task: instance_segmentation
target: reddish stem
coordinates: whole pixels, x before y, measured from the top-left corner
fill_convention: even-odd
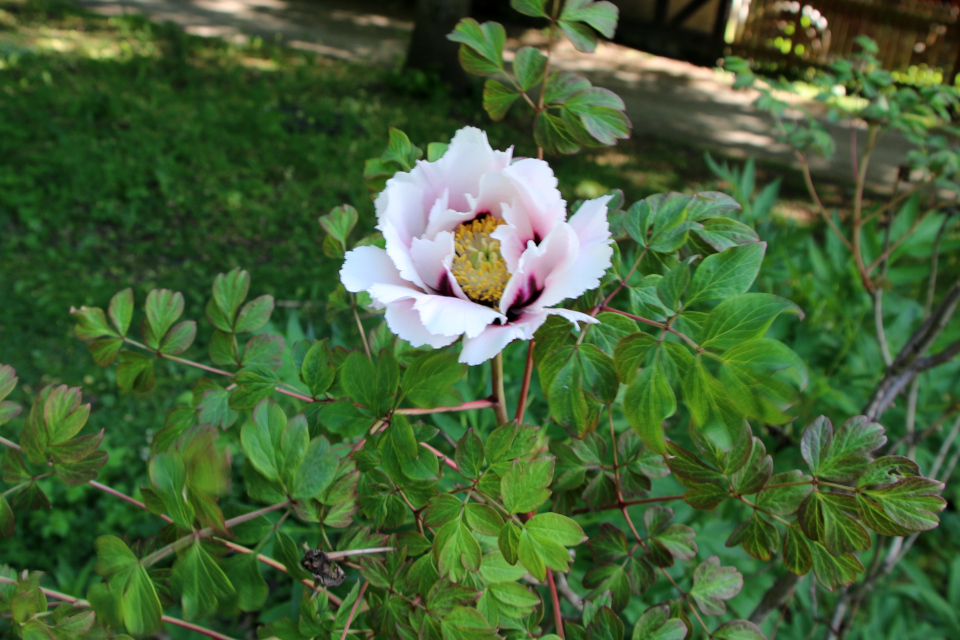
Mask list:
[[[535,344],[535,340],[530,340],[528,348],[527,358],[525,368],[517,409],[515,417],[515,421],[518,425],[522,423],[526,406],[532,374],[533,362],[533,356]]]
[[[690,346],[698,351],[704,351],[701,347],[686,335],[674,329],[668,324],[652,320],[610,307],[601,304],[600,310],[616,313],[632,319],[638,322],[659,328],[671,333],[681,338]]]
[[[455,461],[452,460],[444,454],[439,451],[430,445],[426,443],[421,442],[420,445],[437,456],[439,458],[448,466],[454,470],[459,472],[459,468]]]
[[[95,481],[88,481],[89,485],[111,495],[119,498],[144,510],[149,511],[149,510],[145,504],[110,487]],[[156,515],[168,523],[172,523],[173,521],[168,515],[160,513]]]
[[[547,568],[546,571],[546,577],[551,595],[555,620],[556,630],[561,639],[565,640],[565,634],[562,619],[559,599],[552,571],[551,569]]]
[[[349,629],[351,625],[366,589],[369,583],[365,580],[361,587],[356,600],[353,605],[349,614],[342,634],[339,640],[345,640],[349,632]]]
[[[420,408],[404,408],[395,410],[393,413],[407,415],[420,415],[450,412],[466,411],[476,409],[482,409],[494,407],[497,403],[488,399],[482,399],[468,402],[455,406],[438,407],[430,409]]]

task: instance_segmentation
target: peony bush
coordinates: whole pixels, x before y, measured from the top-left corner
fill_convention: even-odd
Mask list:
[[[809,379],[802,359],[768,332],[774,322],[802,322],[803,311],[787,299],[752,291],[767,247],[753,228],[736,219],[740,204],[723,193],[661,194],[627,205],[618,191],[585,202],[565,203],[545,154],[571,153],[585,146],[610,145],[630,134],[622,100],[576,74],[549,71],[549,51],[524,46],[506,68],[502,26],[465,19],[452,34],[466,70],[486,77],[483,106],[497,120],[515,103],[529,105],[540,158],[522,158],[492,149],[483,130],[465,126],[447,143],[428,143],[426,157],[401,131],[391,130],[387,149],[364,168],[375,198],[376,232],[358,239],[358,210],[347,204],[321,217],[326,257],[342,262],[342,285],[327,303],[332,329],[325,338],[289,341],[265,331],[276,303],[268,294],[250,299],[250,277],[241,268],[215,277],[206,309],[210,364],[185,357],[198,332],[179,292],[151,290],[138,307],[131,289],[117,293],[105,308],[75,308],[76,332],[100,367],[115,367],[117,385],[128,394],[152,389],[159,359],[203,370],[191,396],[163,418],[147,456],[150,483],[133,496],[97,482],[103,432],[82,434],[90,409],[78,388],[51,385],[39,391],[29,412],[5,399],[19,382],[10,366],[0,367],[0,420],[17,430],[4,444],[0,534],[14,535],[17,511],[48,507],[44,484],[59,481],[124,501],[157,523],[156,539],[131,541],[120,531],[97,539],[95,571],[101,578],[84,595],[56,592],[27,567],[0,567],[0,624],[17,638],[151,637],[174,628],[214,638],[388,638],[453,640],[591,638],[754,640],[764,638],[764,604],[744,620],[743,573],[712,552],[724,543],[767,565],[780,576],[811,574],[823,590],[839,590],[856,583],[874,535],[902,537],[937,527],[943,483],[923,476],[916,461],[882,451],[887,439],[877,406],[836,426],[822,416],[804,428],[795,468],[775,468],[764,439],[770,427],[794,422],[793,406]],[[613,33],[618,13],[609,2],[513,0],[518,11],[547,20],[551,41],[561,33],[583,52]],[[693,510],[735,513],[738,526],[696,530]],[[281,581],[296,594],[288,606],[270,606]],[[504,374],[504,356],[521,363],[522,375]]]

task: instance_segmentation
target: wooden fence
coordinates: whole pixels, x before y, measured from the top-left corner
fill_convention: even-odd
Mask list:
[[[927,0],[757,0],[743,0],[750,3],[743,19],[737,24],[731,49],[734,54],[774,63],[786,67],[821,66],[856,52],[855,37],[865,35],[875,40],[879,47],[878,57],[887,70],[905,72],[917,68],[942,73],[943,81],[952,83],[960,68],[960,9],[957,5]]]

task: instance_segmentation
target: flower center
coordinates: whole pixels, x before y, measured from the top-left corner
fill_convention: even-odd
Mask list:
[[[466,295],[475,302],[494,305],[499,303],[510,276],[505,262],[500,253],[500,242],[490,237],[491,233],[504,222],[489,215],[484,215],[470,222],[461,224],[455,231],[455,256],[453,260],[452,273]]]

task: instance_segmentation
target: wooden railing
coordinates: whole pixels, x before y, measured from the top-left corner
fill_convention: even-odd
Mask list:
[[[745,20],[738,25],[731,48],[734,54],[790,67],[820,66],[828,64],[837,57],[845,57],[856,51],[855,38],[860,35],[870,36],[879,46],[878,57],[885,69],[906,72],[912,68],[942,73],[943,81],[952,83],[960,68],[960,7],[935,1],[845,0],[751,0]]]

